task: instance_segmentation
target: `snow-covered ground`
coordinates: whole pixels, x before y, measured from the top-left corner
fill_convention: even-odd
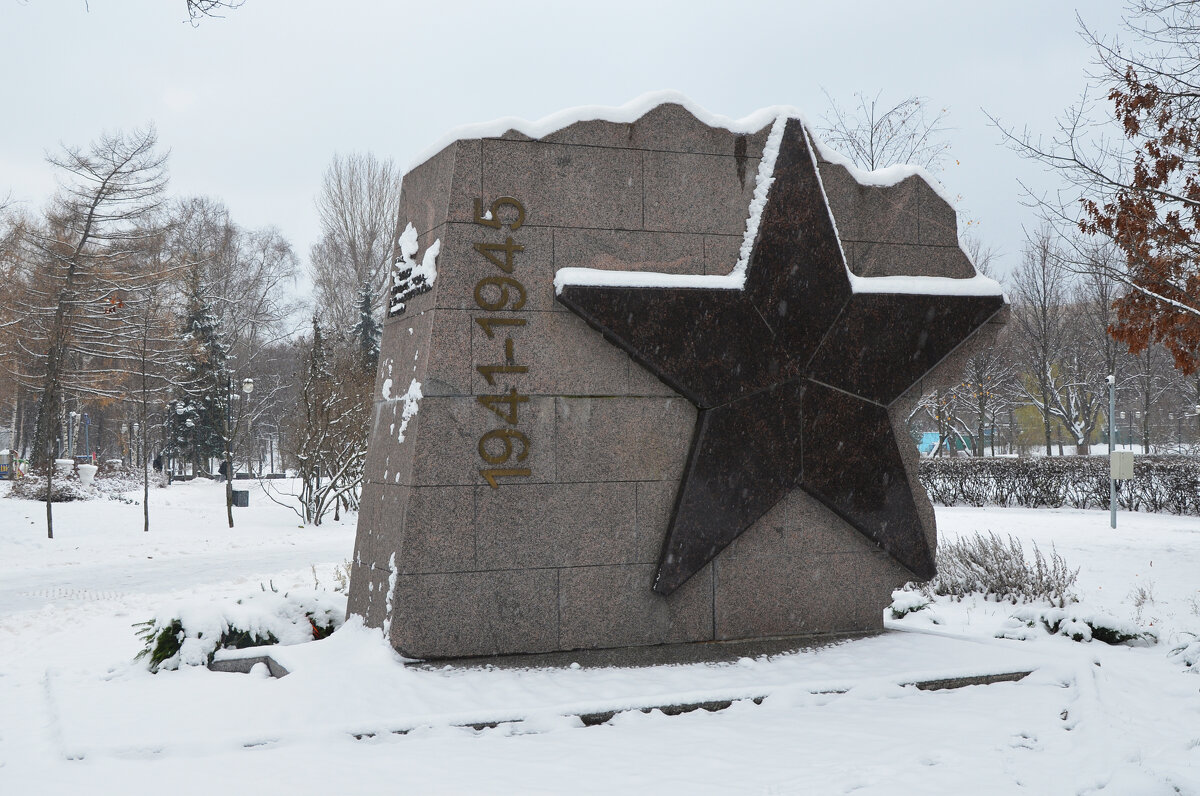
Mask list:
[[[236,599],[270,584],[286,589],[334,584],[334,567],[351,555],[354,519],[307,529],[255,489],[249,509],[236,510],[236,529],[226,527],[221,486],[191,482],[152,492],[151,533],[142,534],[141,507],[107,500],[55,506],[56,540],[45,540],[43,505],[0,499],[0,793],[643,793],[1113,793],[1117,794],[1200,793],[1200,677],[1167,654],[1200,630],[1200,519],[1122,513],[1112,532],[1105,511],[939,508],[943,537],[988,530],[1055,548],[1079,572],[1080,607],[1139,622],[1159,635],[1158,645],[1132,648],[1080,643],[1039,633],[1026,642],[995,638],[1013,607],[979,600],[944,601],[889,624],[891,633],[800,653],[725,664],[651,667],[642,669],[454,670],[405,668],[377,634],[352,621],[325,641],[275,649],[274,656],[292,672],[281,680],[191,668],[152,674],[132,659],[141,645],[131,626],[181,601]],[[932,677],[1033,668],[1023,681],[930,692],[901,684]],[[629,710],[598,726],[584,727],[576,714],[707,700],[739,700],[726,710],[673,716]],[[456,725],[498,721],[495,728],[476,730]]]

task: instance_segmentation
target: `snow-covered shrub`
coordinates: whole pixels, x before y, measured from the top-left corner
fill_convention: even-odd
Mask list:
[[[134,624],[145,645],[135,659],[146,659],[151,671],[178,669],[180,664],[198,666],[211,663],[217,649],[235,649],[266,644],[294,644],[324,638],[343,624],[346,608],[346,596],[318,589],[294,589],[284,593],[265,589],[240,599],[220,602],[193,602],[178,605],[145,622]]]
[[[937,575],[922,587],[928,595],[948,596],[960,599],[969,594],[978,593],[997,601],[1008,601],[1013,603],[1046,601],[1060,608],[1077,599],[1072,591],[1079,569],[1071,570],[1053,547],[1048,558],[1034,544],[1032,560],[1026,558],[1020,541],[1010,536],[1006,542],[990,531],[986,537],[980,533],[954,541],[941,541],[937,551]]]
[[[933,502],[940,505],[1015,505],[1029,507],[1107,508],[1109,499],[1109,465],[1107,455],[1088,456],[1011,458],[969,457],[922,459],[919,466],[919,477]],[[1200,515],[1200,456],[1137,456],[1133,479],[1118,483],[1117,499],[1119,507],[1126,510]]]
[[[1191,639],[1170,650],[1167,657],[1175,663],[1181,664],[1193,673],[1200,674],[1200,638],[1194,634],[1186,633]]]
[[[83,487],[76,476],[63,477],[57,476],[53,478],[51,502],[67,502],[94,499],[98,494],[91,489]],[[8,498],[46,501],[46,478],[41,475],[30,474],[13,481]]]
[[[1029,636],[1026,629],[1040,628],[1053,635],[1061,635],[1078,642],[1098,641],[1111,645],[1147,646],[1157,643],[1157,637],[1153,631],[1147,630],[1133,622],[1117,618],[1103,612],[1085,611],[1078,607],[1068,607],[1041,608],[1030,606],[1016,610],[996,637],[1026,640]]]
[[[900,619],[910,614],[928,608],[930,600],[923,592],[904,589],[892,592],[893,601],[889,608],[892,619]]]
[[[93,483],[98,492],[109,497],[118,497],[127,492],[139,491],[143,489],[143,475],[140,468],[127,466],[113,465],[105,465],[97,474]],[[166,475],[161,472],[151,470],[149,474],[149,483],[151,488],[166,487]]]

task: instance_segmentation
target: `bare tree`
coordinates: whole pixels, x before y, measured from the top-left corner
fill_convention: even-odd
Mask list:
[[[359,320],[358,291],[362,288],[369,289],[376,317],[381,317],[386,285],[397,242],[401,173],[391,160],[380,160],[369,153],[334,157],[325,173],[316,202],[323,234],[310,253],[310,268],[318,311],[327,329],[336,334],[347,334]]]
[[[1107,389],[1103,361],[1093,355],[1094,348],[1087,344],[1088,332],[1076,301],[1058,309],[1064,316],[1064,332],[1063,347],[1057,360],[1052,365],[1050,373],[1049,413],[1073,439],[1077,454],[1084,455],[1089,454],[1091,438],[1107,405]]]
[[[342,508],[357,509],[362,480],[374,373],[366,370],[357,351],[347,344],[333,349],[325,338],[318,318],[313,317],[313,335],[307,346],[305,370],[296,403],[287,423],[288,453],[295,462],[300,483],[297,512],[306,523],[320,524],[331,508],[336,521]]]
[[[1097,52],[1089,89],[1060,119],[1056,133],[1048,140],[998,125],[1016,151],[1055,169],[1066,185],[1055,194],[1030,195],[1044,217],[1058,225],[1114,242],[1122,256],[1091,263],[1107,278],[1123,286],[1115,302],[1117,316],[1109,331],[1135,352],[1160,342],[1172,352],[1176,366],[1189,373],[1200,368],[1200,175],[1200,4],[1188,0],[1131,0],[1126,16],[1127,42],[1101,37],[1080,21],[1081,33]],[[1109,107],[1092,99],[1098,96],[1108,101]]]
[[[1066,286],[1054,233],[1050,227],[1044,226],[1036,232],[1027,236],[1022,261],[1013,275],[1013,293],[1015,301],[1013,318],[1019,331],[1026,375],[1022,382],[1023,391],[1042,416],[1047,456],[1052,455],[1053,381],[1053,368],[1063,349],[1065,331],[1061,309],[1066,303]]]
[[[897,164],[912,164],[922,166],[932,172],[938,170],[950,147],[944,137],[947,130],[944,124],[948,114],[946,107],[931,113],[927,98],[911,96],[889,106],[881,101],[882,90],[871,97],[863,93],[855,93],[856,106],[848,109],[839,104],[825,91],[831,109],[823,119],[825,126],[819,128],[825,141],[849,158],[860,168],[873,170]]]
[[[52,447],[60,421],[60,402],[69,379],[74,389],[105,390],[101,380],[119,370],[112,364],[126,353],[123,341],[112,335],[113,324],[107,310],[122,299],[122,293],[147,288],[144,275],[137,272],[131,256],[152,233],[146,226],[160,205],[166,182],[165,155],[157,152],[155,130],[148,128],[131,132],[102,135],[87,148],[67,147],[47,159],[64,177],[44,224],[29,228],[23,238],[40,273],[29,284],[27,317],[33,320],[18,339],[43,345],[24,350],[36,367],[35,372],[21,374],[22,380],[39,384],[40,392],[32,459],[47,472],[47,535],[53,537],[51,498],[55,452]]]
[[[997,418],[1014,406],[1014,398],[1017,375],[1017,364],[1013,357],[1011,339],[1013,335],[1006,329],[993,345],[977,352],[967,360],[958,383],[950,388],[955,400],[947,402],[947,408],[954,413],[954,426],[961,429],[970,429],[968,437],[972,443],[972,456],[985,456],[984,442],[990,429],[994,430]],[[991,434],[993,453],[995,449],[995,435]]]
[[[191,24],[196,27],[203,18],[219,18],[224,16],[223,12],[235,9],[243,5],[245,0],[186,0],[187,10]]]
[[[1172,384],[1169,352],[1161,346],[1152,344],[1133,357],[1137,367],[1131,380],[1134,388],[1133,392],[1138,408],[1135,412],[1140,418],[1143,453],[1150,454],[1153,445],[1158,443],[1154,438],[1159,430],[1155,421],[1156,417],[1163,415],[1161,403],[1171,392]]]

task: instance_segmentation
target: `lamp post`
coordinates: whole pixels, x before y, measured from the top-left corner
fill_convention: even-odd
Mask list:
[[[1106,378],[1109,389],[1109,421],[1108,425],[1109,437],[1108,443],[1110,463],[1110,527],[1116,529],[1116,480],[1112,477],[1111,466],[1114,449],[1114,439],[1115,391],[1115,374],[1109,374]]]
[[[89,458],[89,462],[95,463],[94,462],[91,455],[90,440],[90,418],[87,412],[83,413],[83,418],[85,433],[85,453]]]
[[[226,500],[227,514],[228,523],[230,528],[234,527],[232,508],[232,483],[234,471],[232,452],[232,421],[231,414],[233,401],[241,397],[233,391],[231,375],[227,375],[227,395],[225,425]],[[242,391],[249,395],[253,390],[253,379],[247,378],[242,381]]]
[[[224,436],[225,448],[225,482],[226,503],[228,524],[230,528],[234,527],[232,508],[232,436],[230,428],[231,424],[231,405],[234,398],[231,376],[227,373],[226,394],[226,406]]]
[[[193,429],[195,424],[192,418],[188,417],[185,421],[185,427],[188,429],[187,436],[192,437],[195,435],[191,430]],[[195,474],[195,461],[194,440],[189,440],[189,447],[192,449],[193,457],[191,473],[194,478]],[[183,414],[182,410],[179,414]]]
[[[129,463],[128,458],[128,426],[127,422],[122,422],[120,426],[121,439],[122,443],[122,457],[123,461],[127,466]]]
[[[177,400],[172,402],[171,407],[175,413],[177,417],[181,417],[184,413],[184,407],[182,401]]]
[[[73,460],[75,454],[73,444],[73,431],[75,423],[75,420],[78,415],[76,411],[70,411],[67,433],[67,456]]]
[[[254,440],[251,428],[252,419],[250,413],[249,400],[254,388],[254,380],[248,377],[242,380],[242,390],[246,396],[246,400],[243,411],[247,424],[247,438],[249,441],[249,451],[247,455],[247,463],[250,474],[253,478],[253,468]]]
[[[132,426],[133,438],[133,454],[134,464],[140,466],[142,465],[139,443],[140,441],[139,437],[140,423],[134,422]]]

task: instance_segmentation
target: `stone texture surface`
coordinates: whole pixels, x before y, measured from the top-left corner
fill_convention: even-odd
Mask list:
[[[859,275],[918,274],[969,277],[972,269],[956,243],[954,210],[918,177],[888,188],[860,186],[841,166],[820,162],[820,175],[842,241],[810,201],[818,187],[807,154],[781,153],[775,175],[794,177],[765,213],[742,304],[723,291],[664,302],[612,295],[606,316],[583,320],[555,295],[554,275],[564,267],[688,274],[726,274],[737,261],[768,126],[749,136],[706,126],[677,104],[664,104],[631,123],[582,121],[535,141],[520,133],[455,142],[405,176],[400,221],[418,229],[419,257],[436,239],[441,245],[435,284],[385,324],[348,608],[376,627],[390,621],[392,642],[404,655],[451,658],[878,630],[891,590],[912,577],[879,543],[845,522],[852,510],[780,464],[788,447],[803,449],[803,437],[748,411],[756,393],[789,378],[803,405],[805,365],[817,352],[824,378],[871,393],[870,369],[890,373],[886,361],[839,369],[823,364],[819,341],[849,299],[839,255]],[[739,463],[711,477],[741,483],[747,494],[709,512],[732,512],[746,528],[666,597],[652,590],[704,413],[745,398],[748,426],[716,442],[711,460]],[[904,385],[908,371],[888,377],[870,423],[844,432],[849,445],[877,446],[881,427],[896,426],[921,389],[948,375],[970,350],[952,343],[935,350],[917,344],[916,384]],[[845,317],[841,336],[881,330],[898,341],[919,339],[918,302],[885,302]],[[916,449],[903,439],[885,468],[890,483],[915,483]],[[907,511],[931,552],[937,544],[931,505],[918,489]],[[476,213],[505,196],[519,201],[526,212],[519,227],[514,206],[502,204],[496,221],[476,222]],[[415,379],[424,394],[400,441],[405,389]],[[600,330],[633,307],[643,316],[618,332]],[[614,343],[618,337],[660,344],[632,355]],[[825,483],[826,493],[853,484],[852,475],[835,470]],[[756,502],[748,493],[770,480],[779,499]],[[791,266],[800,261],[826,261],[827,273],[811,274]],[[398,574],[389,617],[387,588],[393,559]],[[994,335],[1004,317],[991,318],[982,336]],[[679,326],[679,312],[699,310],[692,323]],[[479,245],[490,245],[499,262],[488,260]]]
[[[869,631],[882,629],[883,610],[890,602],[890,592],[906,580],[906,573],[880,551],[864,554],[824,554],[795,559],[758,559],[754,557],[718,558],[714,563],[715,593],[714,614],[715,618],[714,637],[719,640],[795,635],[819,632]]]
[[[404,515],[398,569],[405,574],[470,571],[476,570],[476,550],[474,529],[475,493],[472,486],[438,486],[426,487],[414,486],[409,489],[407,508]]]
[[[683,588],[665,599],[649,591],[655,572],[654,564],[632,564],[613,566],[594,566],[561,570],[559,598],[560,647],[574,649],[670,643],[706,640],[713,638],[712,585],[711,568],[698,574]],[[604,605],[604,610],[597,611],[597,605]]]
[[[754,177],[758,169],[758,158],[747,158],[740,171],[738,159],[723,156],[666,152],[645,152],[644,157],[644,228],[655,230],[737,235],[745,230],[747,210],[754,191]]]
[[[696,411],[690,403],[679,397],[657,398],[612,397],[602,398],[574,398],[560,397],[555,399],[555,460],[557,467],[557,480],[563,482],[628,481],[678,481],[682,475],[687,447],[695,425]],[[597,445],[597,439],[603,439],[605,444]]]
[[[473,656],[542,651],[558,648],[558,571],[554,569],[515,569],[500,571],[435,573],[398,576],[397,582],[391,628],[393,645],[405,656],[420,658],[448,657],[447,651],[454,650],[463,656]]]
[[[476,554],[480,569],[520,569],[534,567],[575,567],[637,562],[635,525],[635,483],[625,481],[570,484],[520,484],[493,490],[485,486],[476,488]]]
[[[619,230],[568,229],[554,230],[554,268],[581,267],[626,271],[650,271],[664,273],[699,274],[705,273],[705,235]],[[555,301],[555,309],[565,309]]]
[[[403,527],[407,507],[409,503],[409,487],[404,485],[391,485],[375,484],[367,482],[361,496],[356,541],[351,561],[356,565],[387,564],[398,548],[401,540],[395,532],[397,527]]]
[[[736,235],[704,235],[704,273],[712,275],[724,275],[730,273],[738,261],[743,240],[743,234]]]
[[[571,227],[595,227],[613,229],[641,229],[643,208],[642,182],[643,170],[641,151],[615,148],[575,147],[537,142],[504,141],[485,138],[483,145],[482,192],[487,197],[528,197],[529,224]]]

